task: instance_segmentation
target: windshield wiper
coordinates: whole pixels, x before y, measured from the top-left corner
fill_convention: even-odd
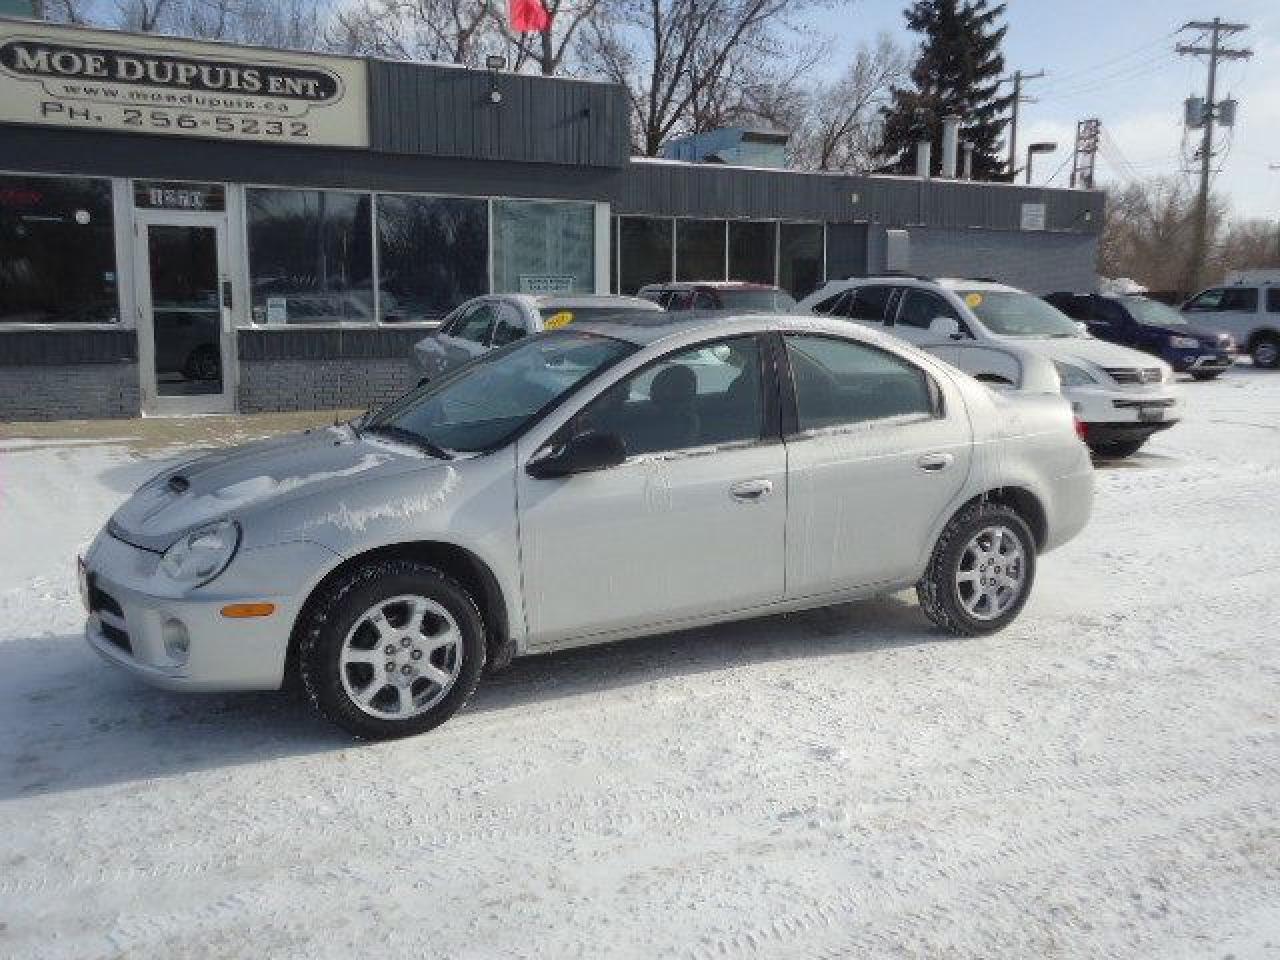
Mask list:
[[[431,456],[443,460],[454,460],[454,454],[417,432],[393,425],[376,425],[365,428],[363,432],[373,435],[380,435],[412,445],[422,450]]]

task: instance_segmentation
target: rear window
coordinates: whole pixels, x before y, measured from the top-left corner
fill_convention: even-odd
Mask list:
[[[725,309],[740,311],[789,313],[796,304],[794,298],[783,290],[746,290],[722,289],[715,291]]]

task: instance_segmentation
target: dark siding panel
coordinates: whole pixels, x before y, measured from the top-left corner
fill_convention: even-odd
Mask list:
[[[864,224],[834,224],[827,229],[827,279],[844,279],[849,277],[865,275],[868,271],[868,226]]]
[[[369,66],[371,85],[370,141],[373,150],[450,157],[615,167],[625,165],[628,154],[628,129],[622,89],[612,85],[556,78],[533,77],[504,73],[494,77],[487,71],[398,62],[370,61]],[[501,104],[490,102],[491,83],[503,94]]]
[[[137,361],[137,338],[134,329],[116,330],[66,330],[8,331],[0,332],[0,366],[59,365],[117,363],[132,363]]]

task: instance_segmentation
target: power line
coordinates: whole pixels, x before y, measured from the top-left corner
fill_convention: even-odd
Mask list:
[[[1089,66],[1078,68],[1061,73],[1050,72],[1050,78],[1059,83],[1065,80],[1076,82],[1076,78],[1094,74],[1100,70],[1144,54],[1156,47],[1162,47],[1171,38],[1176,35],[1177,31],[1171,31],[1126,52],[1100,61]]]

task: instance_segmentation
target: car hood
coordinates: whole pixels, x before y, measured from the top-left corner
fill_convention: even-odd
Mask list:
[[[113,515],[108,526],[115,536],[145,549],[164,550],[186,532],[225,517],[234,517],[246,510],[277,506],[282,502],[421,468],[427,456],[416,448],[357,433],[349,427],[342,426],[297,433],[220,450],[167,469],[137,490]]]
[[[1200,340],[1203,344],[1215,347],[1224,346],[1232,340],[1231,335],[1225,331],[1200,326],[1186,325],[1173,325],[1169,326],[1153,324],[1143,324],[1142,329],[1147,332],[1163,335],[1190,337],[1194,337]]]
[[[1091,337],[1079,337],[1035,338],[1019,339],[1019,343],[1038,350],[1052,359],[1066,361],[1081,360],[1099,367],[1112,368],[1147,368],[1160,366],[1163,362],[1148,354]]]

